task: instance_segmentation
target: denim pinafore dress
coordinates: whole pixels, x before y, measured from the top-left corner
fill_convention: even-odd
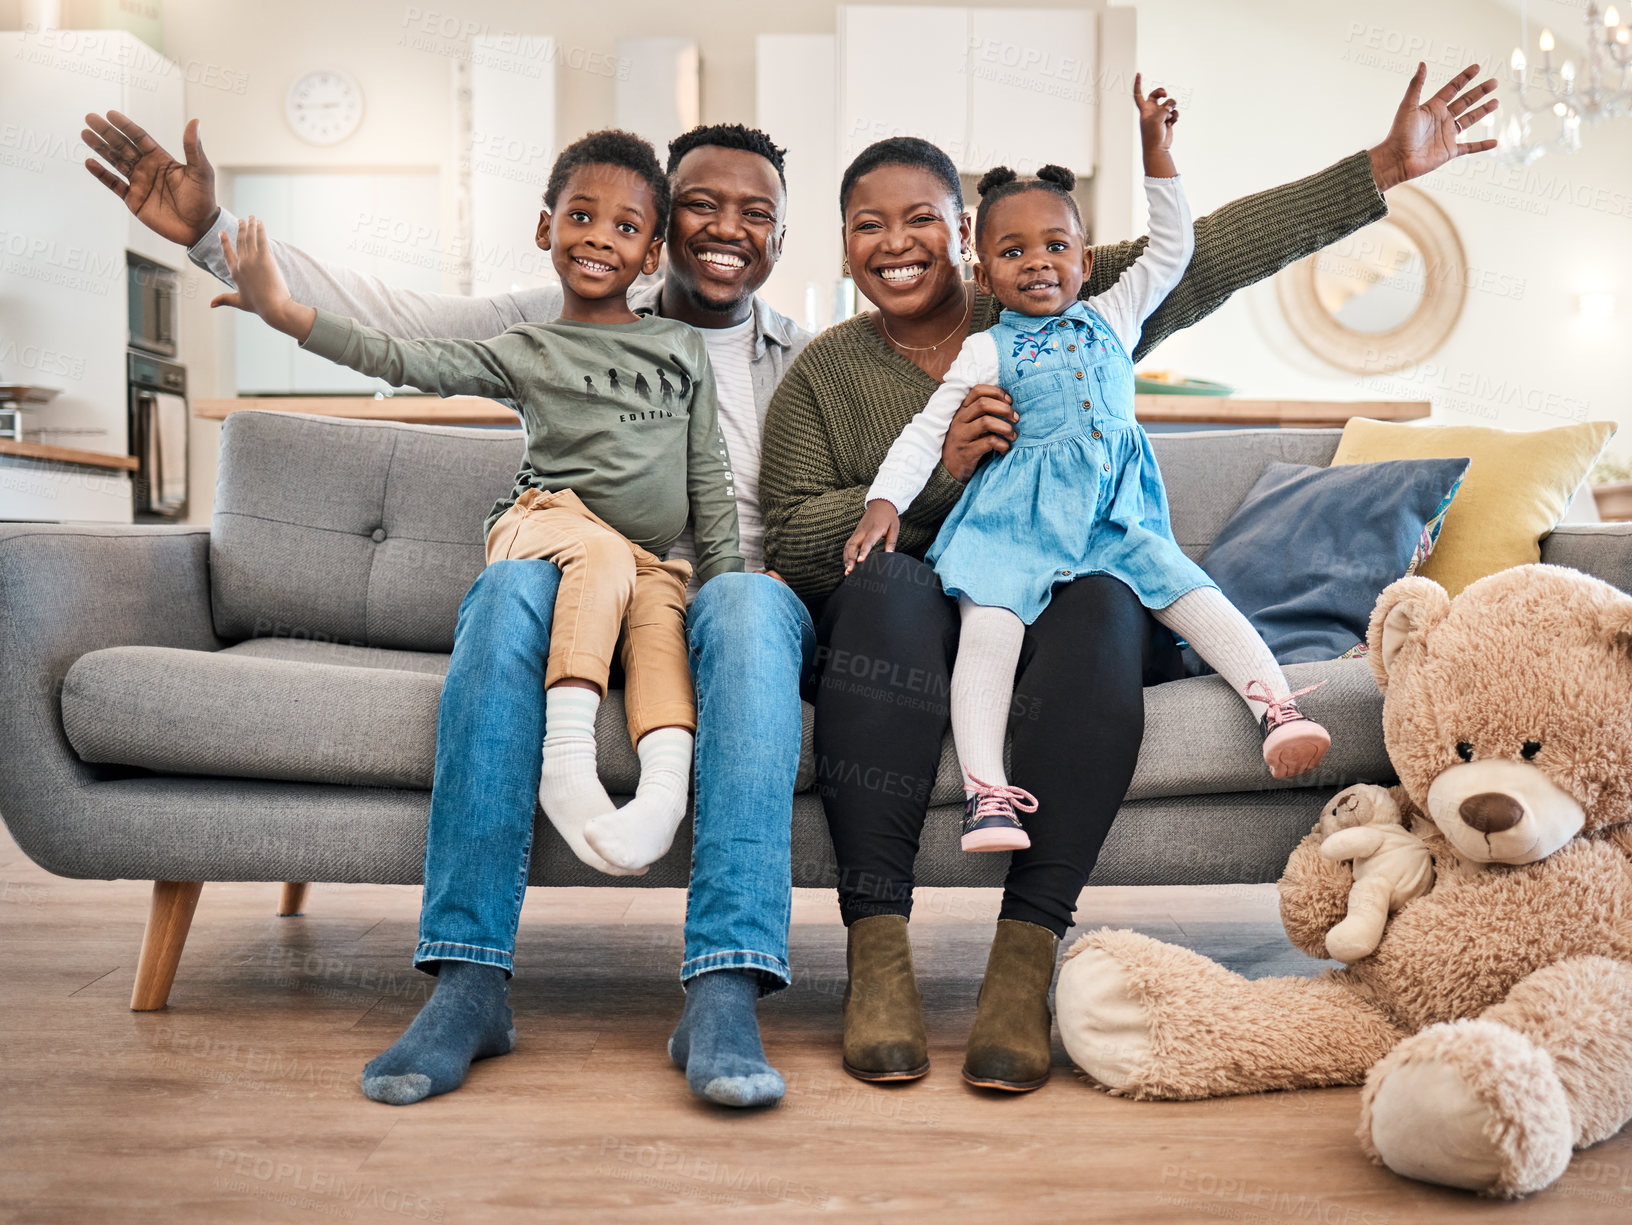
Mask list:
[[[967,597],[981,605],[1008,608],[1030,625],[1048,604],[1055,586],[1088,574],[1110,574],[1128,584],[1146,608],[1162,609],[1193,589],[1217,585],[1181,551],[1172,534],[1165,488],[1148,436],[1135,419],[1133,364],[1109,324],[1080,300],[1060,317],[1036,317],[1005,310],[991,330],[1000,362],[1000,384],[1019,414],[1018,437],[1008,452],[990,459],[977,470],[926,555],[950,595]]]

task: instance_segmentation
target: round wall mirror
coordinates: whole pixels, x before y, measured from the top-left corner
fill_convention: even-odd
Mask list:
[[[1452,221],[1423,191],[1404,185],[1389,194],[1389,216],[1290,266],[1275,278],[1278,300],[1294,335],[1319,358],[1344,370],[1365,375],[1388,373],[1416,364],[1439,348],[1454,327],[1466,294],[1466,261]]]

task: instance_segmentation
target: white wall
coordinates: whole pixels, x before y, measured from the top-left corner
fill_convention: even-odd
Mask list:
[[[618,72],[614,41],[621,34],[694,36],[701,52],[702,121],[749,120],[755,115],[754,40],[759,33],[831,33],[835,19],[833,0],[749,7],[726,0],[626,0],[612,17],[604,7],[524,0],[449,0],[438,7],[387,0],[288,0],[278,7],[224,0],[165,0],[165,48],[188,74],[188,112],[203,118],[206,149],[222,169],[434,170],[443,176],[444,232],[453,233],[451,62],[473,35],[553,34],[557,41],[557,136],[563,139],[612,120]],[[1285,335],[1268,285],[1242,295],[1206,323],[1168,341],[1150,363],[1233,383],[1245,393],[1349,398],[1379,395],[1430,399],[1443,421],[1532,428],[1590,416],[1632,424],[1632,347],[1623,343],[1632,308],[1632,120],[1586,132],[1586,148],[1573,159],[1545,158],[1521,176],[1487,158],[1463,160],[1425,184],[1458,226],[1477,283],[1446,347],[1417,370],[1366,381],[1322,367]],[[1372,0],[1341,4],[1286,0],[1138,0],[1140,62],[1149,83],[1165,82],[1182,100],[1176,152],[1198,214],[1241,194],[1315,171],[1382,138],[1416,58],[1428,58],[1436,85],[1470,57],[1502,66],[1518,37],[1517,6],[1485,0]],[[360,81],[367,101],[362,129],[338,146],[322,150],[300,143],[282,121],[282,94],[296,74],[322,65],[343,67]],[[190,362],[195,395],[232,395],[230,371],[212,359],[230,354],[230,328],[209,318],[206,292],[185,299],[183,328],[218,332],[218,344]],[[1545,20],[1567,46],[1581,18],[1568,3],[1533,0],[1531,37]],[[1575,318],[1576,294],[1606,288],[1618,296],[1617,317],[1595,326]],[[195,435],[195,508],[207,514],[212,444]],[[1632,454],[1632,430],[1615,445]],[[63,116],[64,131],[77,131],[77,116]]]

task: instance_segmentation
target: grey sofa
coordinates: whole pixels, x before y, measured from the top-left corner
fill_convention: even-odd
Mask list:
[[[430,792],[437,706],[460,599],[483,565],[480,523],[495,498],[508,491],[521,453],[520,431],[437,428],[243,411],[225,421],[211,528],[0,526],[0,729],[9,762],[0,779],[0,814],[24,852],[50,872],[74,878],[154,880],[154,898],[132,1007],[163,1006],[202,881],[285,881],[282,912],[299,911],[306,882],[419,883]],[[1326,796],[1353,781],[1390,778],[1380,730],[1380,698],[1362,659],[1289,668],[1293,685],[1329,681],[1305,706],[1333,730],[1335,745],[1317,776],[1276,784],[1261,763],[1255,727],[1222,680],[1198,677],[1146,690],[1146,745],[1127,801],[1092,879],[1101,884],[1271,882]],[[1157,435],[1179,543],[1197,557],[1270,461],[1328,463],[1340,432],[1288,429]],[[1000,881],[1005,857],[966,855],[957,850],[961,788],[949,737],[918,866],[923,885],[987,885]],[[606,878],[580,864],[539,812],[530,879],[535,885],[685,886],[690,860],[689,829],[644,878]],[[1544,556],[1632,590],[1632,525],[1564,526],[1545,541]],[[810,768],[810,709],[793,820],[793,883],[831,885],[835,863]],[[636,766],[616,694],[602,706],[601,759],[604,780],[615,795],[632,792]]]

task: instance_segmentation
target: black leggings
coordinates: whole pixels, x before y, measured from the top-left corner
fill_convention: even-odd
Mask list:
[[[950,675],[958,641],[959,613],[929,565],[901,553],[875,553],[831,594],[820,612],[814,694],[817,779],[839,865],[839,894],[844,923],[877,914],[910,914],[915,859],[949,719]],[[1024,637],[1010,721],[1013,779],[1037,796],[1040,809],[1025,819],[1032,846],[1013,855],[999,917],[1037,923],[1062,937],[1133,775],[1144,727],[1142,686],[1182,676],[1177,645],[1120,579],[1094,574],[1063,585]]]

